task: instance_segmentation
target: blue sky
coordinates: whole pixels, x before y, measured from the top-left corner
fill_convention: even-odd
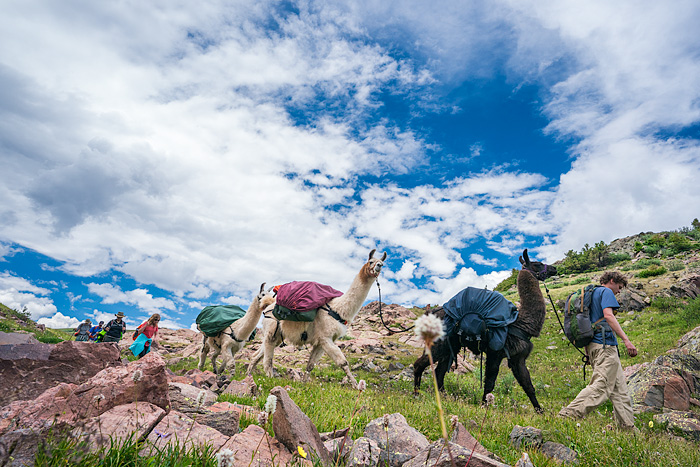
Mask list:
[[[132,325],[158,311],[167,327],[190,327],[202,306],[226,302],[246,307],[260,285],[312,279],[345,291],[373,247],[389,254],[381,279],[383,300],[408,305],[442,303],[466,286],[493,287],[510,273],[524,247],[536,258],[555,262],[568,250],[649,230],[670,230],[689,225],[698,214],[700,163],[700,4],[681,0],[672,8],[650,1],[564,3],[552,1],[252,2],[101,2],[3,2],[0,15],[0,303],[32,312],[33,318],[56,327],[70,326],[85,318],[105,319],[122,310]]]

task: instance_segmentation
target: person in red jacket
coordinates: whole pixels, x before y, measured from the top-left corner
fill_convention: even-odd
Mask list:
[[[140,358],[147,354],[155,343],[159,327],[158,327],[160,320],[160,316],[158,313],[154,313],[149,319],[145,321],[137,328],[136,332],[133,337],[135,340],[140,334],[144,334],[149,340],[146,343],[142,352],[137,356]]]

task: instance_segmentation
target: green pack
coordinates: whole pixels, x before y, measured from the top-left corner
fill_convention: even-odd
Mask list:
[[[273,310],[273,314],[276,319],[281,320],[308,322],[313,321],[317,315],[318,309],[314,309],[306,311],[298,311],[287,308],[280,305],[276,304]]]
[[[215,337],[222,331],[246,314],[245,310],[238,306],[232,305],[219,305],[217,306],[208,306],[202,309],[196,319],[196,323],[201,331],[208,337]]]

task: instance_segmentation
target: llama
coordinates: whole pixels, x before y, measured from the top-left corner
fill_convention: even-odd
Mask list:
[[[245,315],[240,319],[234,322],[214,337],[204,336],[198,368],[202,371],[210,349],[214,348],[211,358],[214,372],[218,375],[228,370],[232,372],[235,367],[234,359],[237,352],[241,350],[255,329],[265,308],[275,301],[271,288],[266,291],[264,282],[259,292],[253,300]],[[217,370],[216,358],[223,352],[221,367]]]
[[[344,370],[353,387],[357,388],[357,382],[344,355],[334,341],[346,334],[348,326],[357,315],[372,286],[379,274],[387,256],[386,251],[380,259],[374,258],[375,248],[370,252],[368,261],[364,264],[346,293],[329,301],[327,306],[333,312],[331,313],[320,307],[315,318],[312,322],[304,322],[284,320],[280,321],[266,316],[263,325],[262,345],[248,366],[248,374],[251,374],[258,362],[262,359],[265,373],[270,377],[274,374],[273,361],[275,348],[285,341],[289,344],[300,346],[308,344],[312,347],[306,369],[308,374],[312,370],[325,351],[338,366]]]
[[[485,377],[482,401],[486,402],[486,396],[493,391],[501,362],[505,357],[514,376],[529,398],[537,413],[544,413],[537,400],[526,361],[534,346],[529,338],[539,336],[545,319],[545,302],[537,280],[543,281],[547,278],[556,275],[556,267],[539,262],[530,262],[526,248],[519,259],[523,269],[518,273],[517,284],[521,304],[516,321],[510,325],[504,348],[498,351],[487,348]],[[444,391],[444,378],[452,363],[454,357],[462,347],[467,347],[477,356],[480,352],[477,341],[463,341],[456,331],[436,343],[432,348],[432,355],[436,365],[436,376],[439,389]],[[430,363],[426,352],[414,362],[414,394],[419,392],[422,374]],[[445,312],[441,306],[429,311],[444,320]]]

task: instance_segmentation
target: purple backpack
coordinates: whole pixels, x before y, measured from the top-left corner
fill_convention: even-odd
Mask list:
[[[305,311],[314,310],[326,304],[332,299],[343,295],[343,293],[329,286],[309,281],[295,281],[281,285],[277,290],[276,302],[280,306],[296,311]]]

